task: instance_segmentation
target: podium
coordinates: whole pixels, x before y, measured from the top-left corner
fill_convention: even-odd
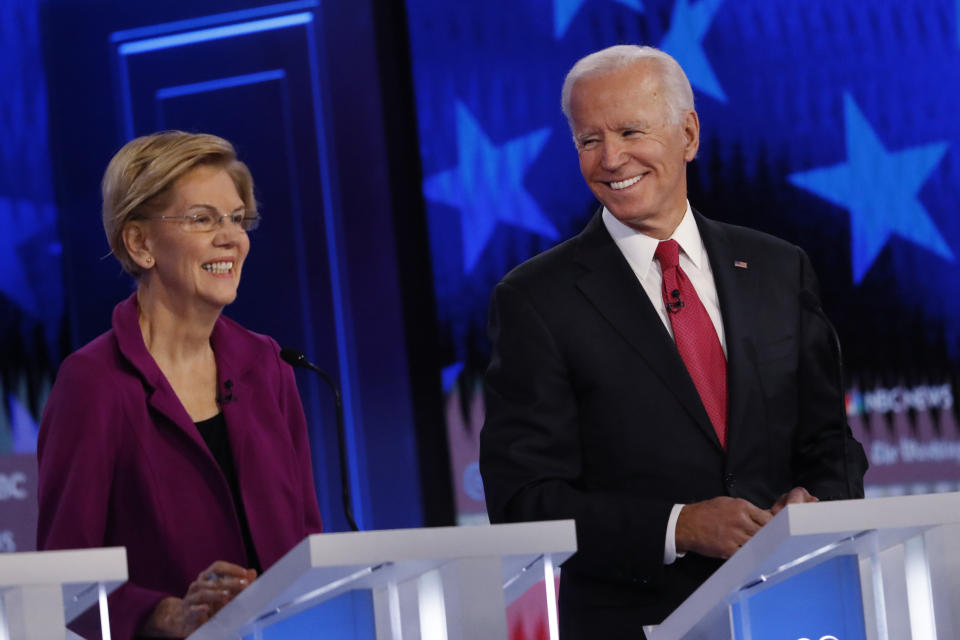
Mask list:
[[[230,638],[262,637],[271,626],[347,594],[360,594],[361,622],[355,631],[340,630],[334,635],[324,635],[324,629],[315,629],[317,636],[415,640],[419,638],[445,638],[451,640],[507,640],[505,607],[540,580],[545,580],[552,638],[556,638],[556,609],[554,567],[567,559],[577,549],[574,521],[561,521],[475,526],[372,531],[312,535],[303,540],[191,636],[189,640],[222,640]],[[349,606],[356,612],[356,601]]]
[[[65,638],[67,633],[65,626],[90,607],[99,603],[102,635],[105,640],[110,639],[107,595],[128,579],[125,547],[94,549],[0,554],[0,594],[2,598],[0,609],[0,639],[49,640]]]
[[[956,638],[949,620],[960,596],[960,580],[956,568],[960,555],[960,492],[789,505],[768,523],[661,624],[645,628],[649,640],[755,640],[776,637],[807,640],[927,640]]]

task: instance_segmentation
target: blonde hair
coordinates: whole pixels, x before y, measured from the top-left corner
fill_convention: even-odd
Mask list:
[[[107,166],[102,182],[102,217],[104,229],[111,251],[128,274],[138,277],[142,270],[132,259],[127,251],[122,235],[125,227],[130,221],[147,218],[169,207],[173,196],[173,185],[182,176],[199,165],[210,165],[223,168],[231,178],[249,215],[257,215],[256,204],[253,192],[253,178],[247,166],[237,159],[235,149],[229,141],[211,134],[196,134],[179,131],[165,131],[132,139],[116,153]]]

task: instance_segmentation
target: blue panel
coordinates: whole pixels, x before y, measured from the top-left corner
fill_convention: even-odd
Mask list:
[[[197,19],[205,28],[169,34],[170,24],[133,32],[164,34],[117,44],[117,60],[127,136],[163,128],[213,131],[235,142],[258,181],[258,198],[264,198],[267,226],[281,224],[272,231],[256,232],[251,260],[257,261],[258,245],[273,232],[261,260],[272,254],[272,263],[263,267],[259,284],[251,284],[247,268],[240,298],[227,312],[286,343],[303,349],[309,358],[328,368],[335,361],[342,388],[355,515],[362,527],[369,514],[364,444],[356,426],[360,421],[354,395],[353,346],[341,258],[334,180],[328,161],[314,12],[302,12],[228,24],[217,24],[228,18],[251,17],[235,13]],[[320,457],[317,473],[325,519],[336,530],[337,460]],[[263,306],[264,295],[283,301],[279,305],[300,310],[299,327],[274,313],[275,305]],[[329,403],[311,378],[309,412],[314,420]],[[331,428],[315,430],[326,451],[336,451]],[[300,288],[293,298],[282,297],[293,284]],[[281,265],[294,255],[298,259],[286,269]],[[250,128],[251,118],[260,124],[256,129]],[[285,274],[281,282],[276,284],[277,273]]]
[[[359,590],[348,592],[336,598],[265,628],[262,635],[263,640],[312,640],[316,638],[339,638],[355,640],[372,640],[376,639],[372,591]],[[251,636],[244,640],[253,640]]]
[[[312,19],[312,14],[307,13],[296,14],[221,26],[171,35],[124,43],[119,46],[118,50],[121,55],[131,55],[168,48],[184,46],[201,42],[233,37],[309,23]]]
[[[320,5],[317,0],[295,0],[290,2],[286,2],[228,12],[214,15],[204,16],[132,29],[117,31],[110,35],[110,41],[115,43],[154,37],[165,34],[198,29],[209,26],[247,21],[269,15],[286,14],[316,8]]]
[[[211,80],[183,85],[158,89],[155,95],[158,101],[170,98],[213,91],[274,80],[282,80],[286,75],[283,70],[270,70],[267,71]]]
[[[357,383],[355,360],[352,346],[355,342],[352,330],[346,285],[346,267],[339,256],[340,248],[343,244],[340,233],[340,224],[334,213],[340,210],[336,192],[331,188],[323,189],[325,229],[329,257],[330,279],[334,304],[332,309],[338,338],[338,359],[342,373],[341,386],[347,440],[346,447],[349,460],[349,476],[352,487],[353,511],[357,525],[361,530],[366,528],[371,518],[371,507],[367,499],[370,492],[363,438],[357,425],[362,424],[359,405],[356,401],[353,388]],[[320,90],[322,83],[320,68],[321,57],[314,31],[308,30],[307,35],[314,118],[321,180],[327,185],[337,184],[334,166],[328,160],[331,152],[326,128],[323,123],[327,104]]]
[[[815,638],[831,637],[846,640],[866,640],[858,559],[853,555],[845,555],[828,560],[797,575],[747,596],[742,603],[733,604],[734,639],[739,640],[794,640],[798,638]]]

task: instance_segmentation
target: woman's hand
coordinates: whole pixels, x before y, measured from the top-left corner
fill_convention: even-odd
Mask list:
[[[183,598],[168,597],[159,602],[142,628],[141,633],[148,636],[173,638],[185,638],[207,621],[244,589],[257,577],[256,571],[223,561],[217,561],[201,572],[188,588],[187,592]]]

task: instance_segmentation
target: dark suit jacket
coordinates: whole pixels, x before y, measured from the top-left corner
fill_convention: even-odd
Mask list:
[[[793,486],[803,486],[820,499],[846,497],[840,434],[846,427],[828,330],[822,320],[800,306],[800,290],[818,291],[810,261],[801,249],[763,233],[695,216],[716,281],[726,337],[728,378],[728,450],[723,451],[675,345],[643,289],[597,214],[581,234],[511,270],[494,291],[489,328],[494,351],[486,379],[486,420],[481,435],[480,465],[492,522],[575,518],[579,552],[564,565],[561,580],[561,631],[568,637],[616,637],[639,633],[639,625],[659,622],[716,569],[720,562],[691,553],[669,566],[662,564],[669,511],[675,503],[691,503],[723,495],[742,497],[765,509]],[[850,435],[849,446],[856,495],[862,495],[863,451]]]
[[[145,346],[140,332],[135,294],[114,309],[113,328],[63,361],[44,411],[38,442],[39,470],[38,549],[126,546],[130,581],[110,595],[112,638],[131,638],[158,601],[167,596],[182,597],[195,577],[216,559],[246,566],[246,555],[240,525],[228,483],[196,427]],[[251,332],[221,315],[211,335],[221,386],[232,380],[232,400],[222,404],[241,494],[258,558],[266,569],[309,533],[321,532],[321,521],[314,488],[306,424],[292,369],[279,358],[279,347],[271,338]],[[99,638],[99,618],[94,614],[91,627],[77,630]]]

